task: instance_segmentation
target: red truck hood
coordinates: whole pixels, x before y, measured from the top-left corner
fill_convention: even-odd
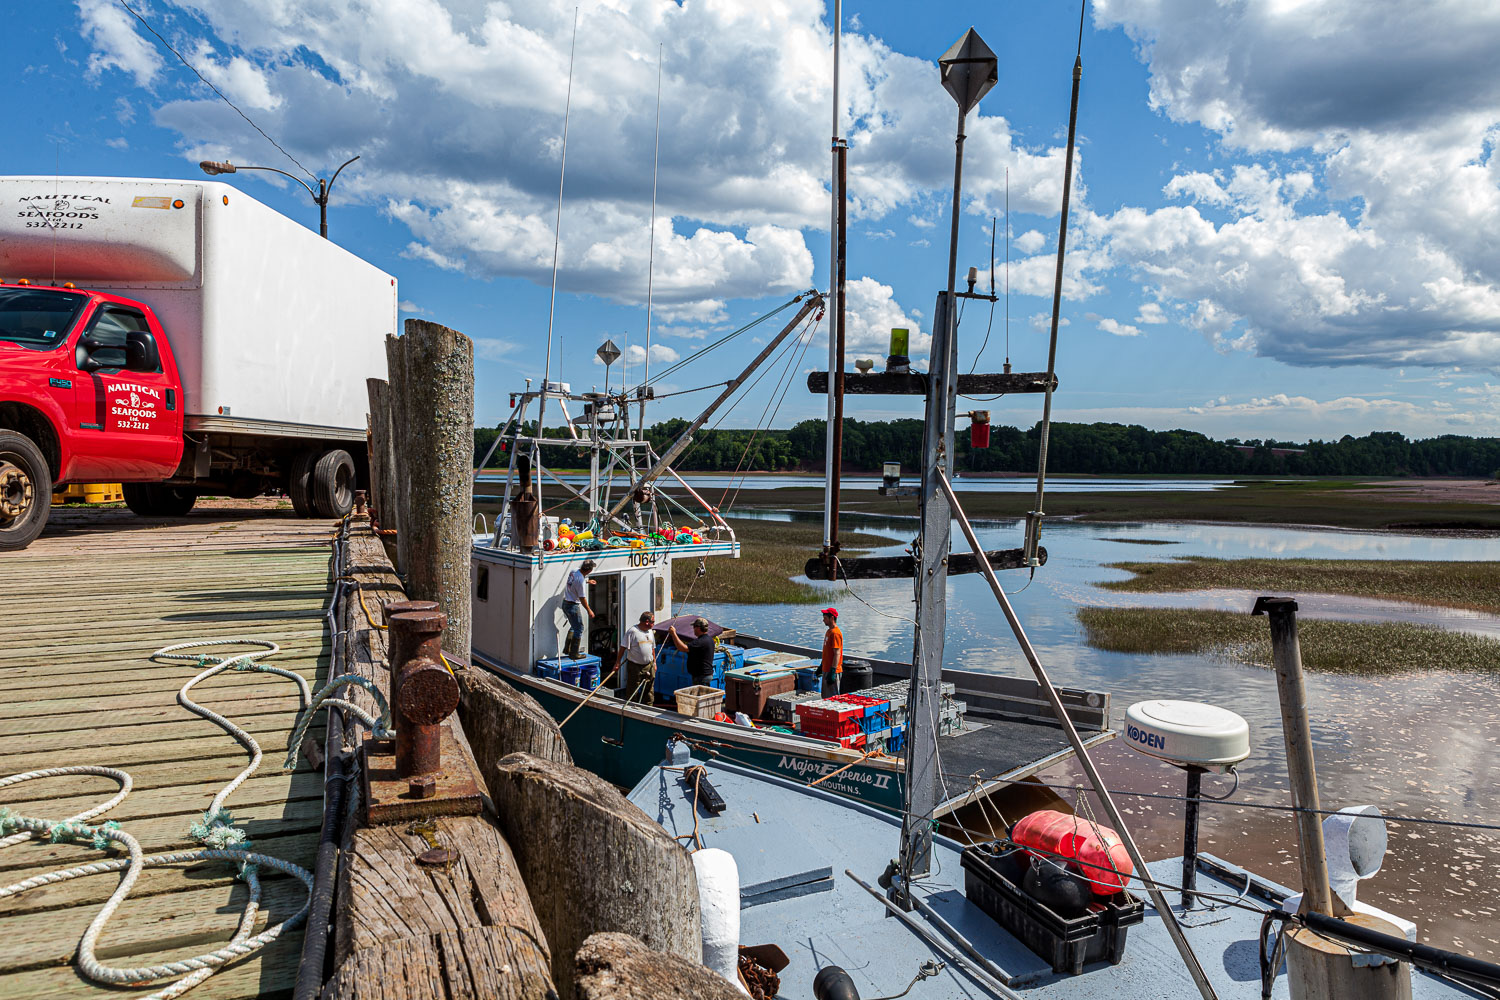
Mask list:
[[[21,347],[10,341],[0,340],[0,363],[8,363],[25,358],[33,358],[40,359],[45,357],[49,352],[42,351]]]

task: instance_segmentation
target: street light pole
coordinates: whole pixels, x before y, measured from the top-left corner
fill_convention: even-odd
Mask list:
[[[331,179],[317,178],[318,187],[316,191],[298,176],[273,167],[236,165],[228,161],[200,161],[200,168],[210,176],[235,173],[242,170],[264,170],[277,173],[289,178],[304,187],[320,210],[320,234],[324,239],[328,238],[327,216],[327,207],[332,186],[343,169],[362,157],[356,155],[342,164],[335,172]]]

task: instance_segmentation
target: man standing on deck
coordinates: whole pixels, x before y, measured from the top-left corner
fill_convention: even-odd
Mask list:
[[[842,669],[843,641],[842,633],[837,624],[838,612],[834,607],[822,609],[822,619],[826,629],[822,653],[821,668],[820,672],[823,678],[823,694],[839,694]]]
[[[652,689],[654,670],[655,645],[651,634],[654,623],[654,614],[648,611],[641,614],[638,625],[627,628],[617,655],[615,670],[620,672],[622,688],[626,697],[649,704],[654,700]]]
[[[585,631],[584,611],[591,619],[595,616],[587,602],[587,586],[595,582],[589,576],[597,564],[591,560],[585,560],[578,569],[569,573],[565,584],[562,607],[570,628],[563,655],[571,659],[580,658],[580,643]]]
[[[696,617],[691,625],[695,634],[692,640],[683,640],[673,625],[669,630],[669,636],[678,652],[686,652],[686,668],[695,686],[712,686],[714,667],[715,646],[713,637],[708,634],[709,622],[701,617]]]

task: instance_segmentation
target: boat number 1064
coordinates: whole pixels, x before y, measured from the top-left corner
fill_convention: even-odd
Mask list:
[[[631,551],[628,557],[630,567],[639,567],[654,566],[658,564],[659,558],[659,553],[652,551]]]

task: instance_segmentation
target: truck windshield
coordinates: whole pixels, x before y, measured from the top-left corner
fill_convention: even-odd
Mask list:
[[[57,346],[67,334],[87,300],[87,296],[71,292],[25,288],[0,288],[0,341],[7,341],[28,348],[47,350]]]

